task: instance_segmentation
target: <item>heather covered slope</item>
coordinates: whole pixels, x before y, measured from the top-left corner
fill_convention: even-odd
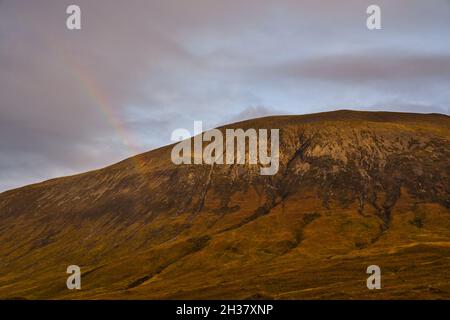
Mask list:
[[[447,274],[450,263],[450,120],[449,116],[375,112],[338,111],[304,116],[283,116],[255,119],[226,126],[232,128],[280,128],[280,171],[274,176],[261,176],[256,165],[175,165],[171,163],[169,146],[136,156],[109,167],[79,175],[61,178],[5,192],[0,195],[0,298],[87,299],[112,298],[279,298],[450,298],[450,279]],[[82,291],[71,291],[66,288],[66,267],[73,263],[82,268]],[[366,266],[378,264],[382,270],[382,290],[370,291],[366,288]]]

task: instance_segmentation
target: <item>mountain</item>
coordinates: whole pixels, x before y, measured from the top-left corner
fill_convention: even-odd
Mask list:
[[[446,115],[343,111],[296,116],[275,116],[244,121],[219,128],[280,128],[280,167],[276,176],[259,175],[258,165],[174,165],[171,161],[172,145],[138,155],[103,169],[48,181],[0,193],[0,299],[261,299],[330,299],[450,298],[450,126],[450,118]],[[82,290],[67,290],[68,265],[80,265],[82,274]],[[368,290],[366,285],[368,265],[378,265],[381,269],[381,290]]]

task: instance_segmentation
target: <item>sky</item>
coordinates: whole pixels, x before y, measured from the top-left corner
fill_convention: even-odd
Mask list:
[[[170,143],[171,132],[178,127],[193,130],[193,120],[202,120],[206,129],[248,118],[281,114],[303,114],[340,109],[377,110],[449,114],[450,96],[450,0],[342,0],[314,1],[292,0],[89,0],[38,0],[0,0],[0,192],[51,178],[97,169],[129,157]],[[81,9],[81,30],[67,30],[66,25],[66,7],[76,3]],[[381,9],[382,30],[367,30],[367,6],[377,4]]]

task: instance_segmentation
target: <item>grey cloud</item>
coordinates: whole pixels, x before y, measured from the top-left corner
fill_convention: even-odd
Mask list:
[[[271,69],[269,68],[268,72],[282,76],[293,77],[299,77],[307,79],[318,79],[331,82],[336,81],[349,82],[353,83],[387,81],[406,81],[425,80],[450,81],[450,55],[430,55],[420,54],[412,55],[406,52],[402,54],[396,54],[380,52],[378,53],[366,53],[339,55],[319,57],[296,63],[291,63]]]

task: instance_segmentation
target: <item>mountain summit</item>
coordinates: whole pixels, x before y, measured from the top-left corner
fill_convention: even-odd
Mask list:
[[[260,175],[258,165],[174,165],[171,161],[171,145],[144,153],[103,169],[48,181],[0,193],[0,298],[23,299],[243,299],[404,298],[450,298],[450,279],[448,272],[450,252],[450,118],[446,115],[343,111],[309,115],[265,117],[232,124],[221,128],[280,129],[280,153],[278,174],[271,176]],[[82,273],[82,290],[67,290],[68,265],[79,265]],[[367,269],[372,264],[381,268],[382,289],[370,290],[366,287]]]

